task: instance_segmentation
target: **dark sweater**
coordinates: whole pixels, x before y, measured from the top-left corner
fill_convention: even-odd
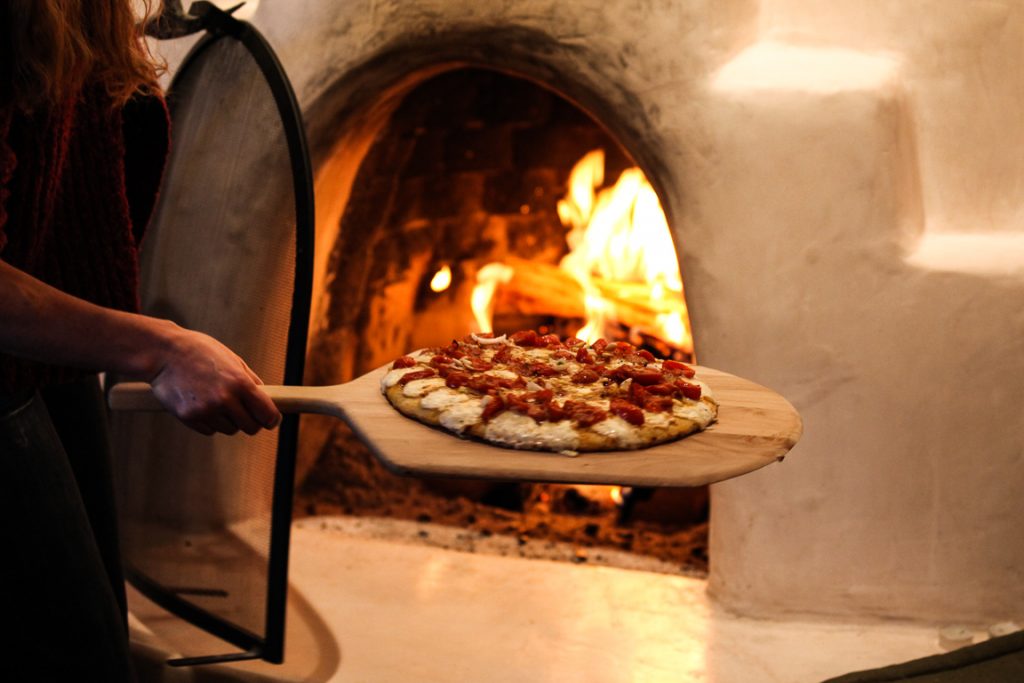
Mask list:
[[[67,293],[106,307],[128,311],[138,311],[138,246],[153,206],[166,156],[168,141],[168,118],[162,99],[138,97],[122,109],[113,109],[101,88],[87,88],[80,97],[56,109],[26,114],[0,108],[0,259]],[[83,373],[74,369],[49,366],[0,354],[0,394],[17,394],[48,384],[70,381]]]

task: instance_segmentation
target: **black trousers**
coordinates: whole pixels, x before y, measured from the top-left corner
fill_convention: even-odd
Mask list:
[[[0,449],[0,614],[8,626],[0,637],[0,681],[133,681],[127,637],[124,585],[118,541],[107,421],[99,384],[94,377],[78,383],[51,387],[23,400],[0,396]]]

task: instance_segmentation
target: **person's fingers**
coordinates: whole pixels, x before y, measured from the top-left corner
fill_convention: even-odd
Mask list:
[[[257,373],[250,367],[248,365],[244,360],[239,357],[238,360],[246,374],[255,384],[259,385],[263,385],[264,383]]]
[[[229,420],[239,429],[249,435],[253,435],[260,431],[264,426],[261,421],[250,413],[245,406],[240,398],[231,397],[230,399],[226,400],[223,406],[225,416]],[[247,395],[243,393],[242,396]]]
[[[217,341],[200,333],[186,333],[184,347],[188,353],[182,353],[151,379],[155,393],[162,404],[189,427],[202,434],[221,433],[231,435],[240,430],[252,435],[264,428],[274,428],[280,421],[281,415],[267,394],[259,389],[264,382],[243,360]]]
[[[238,432],[239,428],[227,415],[221,413],[209,416],[205,421],[215,432],[228,435],[232,435]]]
[[[189,420],[182,420],[183,424],[197,432],[206,436],[214,435],[215,430],[202,420],[191,419]]]
[[[281,417],[280,412],[267,393],[255,387],[251,392],[243,393],[241,398],[244,406],[248,413],[262,426],[268,429],[272,429],[280,423]]]

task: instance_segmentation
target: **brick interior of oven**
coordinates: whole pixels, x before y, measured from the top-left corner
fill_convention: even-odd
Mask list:
[[[555,210],[574,164],[591,149],[602,148],[606,154],[606,185],[634,163],[608,133],[575,105],[530,81],[488,70],[462,69],[428,79],[408,94],[375,141],[359,169],[330,259],[328,316],[313,339],[309,370],[315,382],[357,377],[416,347],[442,345],[471,331],[473,320],[469,300],[477,272],[484,264],[516,258],[554,264],[566,253],[565,231]],[[385,470],[342,422],[333,420],[318,458],[299,483],[295,516],[338,514],[419,522],[411,527],[418,541],[466,550],[483,547],[482,539],[513,538],[514,542],[496,545],[501,553],[560,558],[568,544],[572,561],[599,563],[624,551],[656,561],[655,569],[688,573],[707,571],[708,488],[627,490],[624,502],[613,500],[610,488],[399,477]],[[493,323],[497,334],[530,327],[544,327],[564,335],[577,330],[583,320],[518,312],[497,306]],[[452,286],[438,294],[429,287],[432,276],[445,264],[452,269]],[[437,525],[460,528],[463,533],[443,533]]]

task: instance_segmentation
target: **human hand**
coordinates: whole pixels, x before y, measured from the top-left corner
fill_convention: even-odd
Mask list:
[[[235,434],[240,430],[251,435],[264,428],[272,429],[280,422],[281,414],[266,393],[258,389],[263,383],[241,358],[217,340],[207,335],[175,326],[174,332],[158,356],[157,371],[149,380],[154,394],[164,407],[192,429],[207,435],[216,433]]]

